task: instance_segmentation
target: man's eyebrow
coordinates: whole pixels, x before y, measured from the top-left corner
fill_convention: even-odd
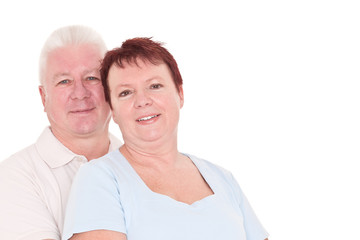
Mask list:
[[[100,73],[98,68],[94,68],[94,69],[85,70],[81,73],[86,74],[90,74],[95,73],[99,74]]]
[[[62,77],[69,77],[69,74],[67,73],[58,73],[53,76],[53,80],[56,80]]]
[[[89,74],[96,74],[94,73],[98,74],[99,73],[99,69],[97,68],[93,68],[95,69],[85,70],[81,73],[84,75]],[[63,73],[58,73],[53,76],[53,80],[54,78],[55,80],[62,77],[68,77],[72,74],[65,72],[61,72]]]
[[[64,73],[60,73],[54,75],[57,77],[58,76],[67,76],[71,74],[65,72]]]

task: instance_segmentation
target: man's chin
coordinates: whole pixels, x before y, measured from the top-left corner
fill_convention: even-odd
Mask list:
[[[98,131],[99,131],[100,125],[94,121],[77,121],[79,122],[74,122],[69,126],[72,132],[76,135],[87,135],[92,134]]]
[[[96,127],[92,126],[86,126],[82,125],[84,126],[77,127],[73,129],[73,132],[77,135],[85,135],[83,136],[94,134],[98,129]]]

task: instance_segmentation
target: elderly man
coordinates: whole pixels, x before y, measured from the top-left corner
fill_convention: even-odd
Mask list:
[[[107,132],[110,118],[110,108],[105,99],[99,73],[99,64],[106,50],[105,45],[101,37],[94,30],[81,26],[69,26],[57,30],[50,35],[43,48],[40,58],[40,85],[39,89],[43,105],[51,126],[46,128],[34,144],[4,160],[0,166],[0,239],[8,240],[13,239],[60,239],[63,226],[64,213],[70,188],[74,175],[82,164],[92,159],[98,158],[112,150],[118,149],[122,143]]]

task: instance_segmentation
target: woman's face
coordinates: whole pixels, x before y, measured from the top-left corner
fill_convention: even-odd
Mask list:
[[[110,90],[110,94],[113,110],[113,120],[120,126],[125,143],[131,141],[131,143],[159,141],[163,140],[167,141],[177,136],[177,127],[179,119],[179,111],[183,105],[183,92],[182,87],[177,91],[170,72],[166,64],[155,65],[151,63],[138,60],[138,65],[134,64],[124,64],[124,69],[114,65],[109,69],[108,82]]]

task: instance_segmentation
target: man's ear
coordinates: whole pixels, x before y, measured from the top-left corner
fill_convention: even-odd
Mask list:
[[[44,112],[46,112],[46,92],[44,86],[40,85],[39,88],[39,92],[41,97],[42,103],[44,107]]]

